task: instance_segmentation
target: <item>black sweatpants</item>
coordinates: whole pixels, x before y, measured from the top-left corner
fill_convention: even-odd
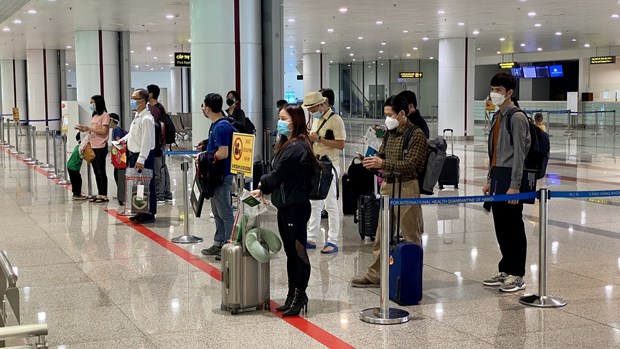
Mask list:
[[[80,172],[81,171],[76,171],[69,169],[67,169],[69,177],[71,183],[72,191],[74,196],[81,196],[82,194],[82,178]]]
[[[506,273],[510,275],[523,277],[525,274],[525,269],[527,249],[527,242],[522,214],[523,208],[523,204],[512,205],[505,202],[492,203],[492,211],[497,240],[502,254],[502,258],[498,265],[498,271]]]
[[[297,288],[303,291],[307,288],[310,276],[311,267],[306,249],[307,235],[307,224],[309,220],[311,212],[311,206],[309,201],[307,201],[283,207],[278,209],[277,217],[279,231],[287,258],[287,271],[289,287]]]
[[[98,192],[98,195],[107,196],[108,180],[106,170],[106,160],[108,152],[108,147],[97,149],[93,149],[95,154],[95,158],[92,162],[92,166],[94,175],[95,175]]]

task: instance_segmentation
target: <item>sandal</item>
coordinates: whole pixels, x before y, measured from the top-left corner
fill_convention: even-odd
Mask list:
[[[330,254],[338,252],[338,246],[330,242],[327,242],[321,251],[322,254]]]

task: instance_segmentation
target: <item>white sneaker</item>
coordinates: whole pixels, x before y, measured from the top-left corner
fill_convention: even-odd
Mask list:
[[[489,279],[484,280],[483,283],[484,286],[501,286],[509,275],[503,272],[499,272],[494,276]]]
[[[522,277],[517,276],[509,275],[505,280],[503,284],[500,286],[499,290],[502,292],[514,292],[525,289],[526,285]]]

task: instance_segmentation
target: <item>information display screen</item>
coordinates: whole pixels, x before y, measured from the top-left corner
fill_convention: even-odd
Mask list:
[[[536,69],[536,74],[538,78],[545,78],[549,77],[549,71],[548,66],[537,66]]]
[[[526,78],[535,78],[537,77],[536,72],[536,67],[534,66],[525,66],[527,67],[523,67],[523,77]]]
[[[521,68],[511,68],[511,74],[516,78],[523,78],[523,69]]]
[[[562,65],[550,65],[549,68],[550,77],[554,78],[555,77],[563,77],[563,69]]]

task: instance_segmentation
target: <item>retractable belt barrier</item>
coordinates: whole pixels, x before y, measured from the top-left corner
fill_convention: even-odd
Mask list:
[[[200,153],[200,151],[194,150],[179,150],[175,151],[165,151],[164,150],[163,155],[170,156],[176,156],[191,155],[195,155],[199,153]]]
[[[381,195],[380,216],[383,223],[380,230],[381,238],[381,262],[380,307],[363,310],[359,315],[362,321],[374,324],[397,324],[409,321],[409,313],[401,309],[389,308],[389,264],[390,242],[389,229],[390,223],[389,206],[433,205],[460,204],[503,202],[517,200],[538,199],[539,203],[539,294],[520,297],[519,302],[524,305],[545,308],[562,307],[568,304],[563,299],[548,295],[546,290],[547,280],[547,241],[549,202],[550,198],[584,198],[620,196],[620,190],[580,191],[551,191],[546,188],[542,188],[536,192],[513,194],[433,198],[409,198],[391,199],[386,195]]]

